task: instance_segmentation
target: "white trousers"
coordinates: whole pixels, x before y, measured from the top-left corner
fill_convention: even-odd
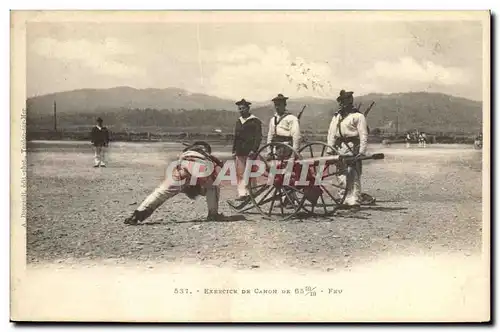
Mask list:
[[[106,147],[102,146],[94,146],[94,166],[101,166],[101,165],[105,166],[105,159]]]
[[[176,183],[170,178],[166,178],[140,205],[137,209],[139,211],[143,211],[147,209],[153,211],[160,207],[164,202],[182,192],[185,187]],[[204,186],[202,195],[205,195],[207,204],[208,212],[211,215],[217,214],[219,205],[220,187],[213,185],[211,182]],[[190,179],[188,177],[185,183],[189,183]]]
[[[343,188],[345,185],[346,196],[344,204],[349,205],[359,205],[361,201],[361,160],[350,166],[346,167],[346,168],[342,174],[338,176],[338,180]],[[354,152],[354,154],[343,142],[338,152],[342,155],[351,155],[357,154],[357,150],[351,142],[349,145]]]
[[[246,166],[248,158],[247,156],[236,156],[235,158],[237,181],[237,187],[238,195],[239,197],[243,197],[249,195],[248,184],[249,182],[253,182],[257,180],[255,178],[251,178],[246,181],[245,180],[245,174]]]

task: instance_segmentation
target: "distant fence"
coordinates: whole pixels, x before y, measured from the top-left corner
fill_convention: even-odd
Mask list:
[[[225,143],[232,144],[234,138],[234,134],[224,133],[204,133],[182,132],[169,132],[165,133],[145,132],[111,132],[111,141],[131,142],[138,141],[169,141],[184,140],[188,141],[199,140]],[[65,140],[86,141],[90,140],[90,133],[79,131],[28,131],[26,140]],[[453,144],[474,144],[474,136],[468,135],[427,135],[428,143]],[[382,143],[383,140],[387,140],[393,143],[404,143],[406,135],[369,135],[369,143]],[[326,141],[327,133],[315,133],[307,132],[302,135],[303,141]],[[267,137],[262,136],[262,143],[266,142]]]
[[[204,133],[182,132],[169,132],[165,133],[145,132],[111,132],[110,135],[112,141],[121,141],[125,142],[136,141],[161,141],[184,140],[188,140],[190,141],[197,140],[227,142],[233,143],[234,134],[224,133]],[[81,131],[60,131],[56,132],[52,131],[27,131],[27,140],[72,140],[81,141],[90,140],[90,136],[89,133]],[[307,134],[307,133],[302,136],[308,140],[326,140],[326,133]],[[262,136],[262,142],[266,142],[267,136]]]
[[[112,141],[156,141],[187,140],[205,140],[228,141],[233,139],[232,135],[227,135],[215,133],[163,133],[141,132],[111,132],[110,135]],[[90,135],[86,132],[76,132],[62,131],[58,132],[42,131],[29,131],[27,134],[27,140],[72,140],[81,141],[90,140]]]

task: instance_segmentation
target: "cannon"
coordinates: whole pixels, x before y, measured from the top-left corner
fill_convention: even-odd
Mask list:
[[[384,154],[380,153],[359,157],[340,155],[335,148],[322,142],[311,142],[301,147],[298,151],[283,143],[275,142],[264,145],[251,159],[265,165],[265,170],[257,177],[249,179],[249,198],[237,206],[230,204],[233,209],[240,213],[257,213],[268,219],[286,220],[295,217],[306,217],[314,215],[329,216],[342,206],[346,197],[347,182],[343,176],[346,168],[360,160],[371,160],[384,159]]]

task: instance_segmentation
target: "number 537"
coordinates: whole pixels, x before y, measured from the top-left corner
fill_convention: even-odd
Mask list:
[[[188,289],[179,288],[175,288],[174,290],[174,294],[188,294],[190,293]]]

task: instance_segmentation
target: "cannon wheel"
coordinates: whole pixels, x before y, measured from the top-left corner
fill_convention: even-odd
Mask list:
[[[254,205],[241,210],[240,212],[249,210],[253,207],[266,218],[270,219],[287,220],[297,215],[303,208],[305,197],[302,191],[292,186],[286,184],[277,184],[272,181],[272,166],[276,167],[278,165],[284,166],[288,165],[292,166],[295,160],[301,160],[302,156],[293,148],[285,144],[276,142],[267,144],[260,148],[256,155],[255,159],[265,164],[265,170],[264,174],[249,183],[250,202]],[[268,150],[275,151],[273,156],[269,159]]]
[[[345,165],[334,163],[326,165],[315,163],[313,167],[315,175],[316,177],[319,171],[321,171],[322,177],[321,176],[322,183],[320,184],[321,192],[318,199],[315,204],[307,200],[302,208],[314,214],[328,215],[332,215],[344,202],[347,194],[346,189],[347,184],[344,178],[340,177],[344,169]],[[323,142],[310,142],[299,149],[299,153],[305,158],[311,159],[331,155],[338,155],[339,153],[334,147],[330,146]]]

